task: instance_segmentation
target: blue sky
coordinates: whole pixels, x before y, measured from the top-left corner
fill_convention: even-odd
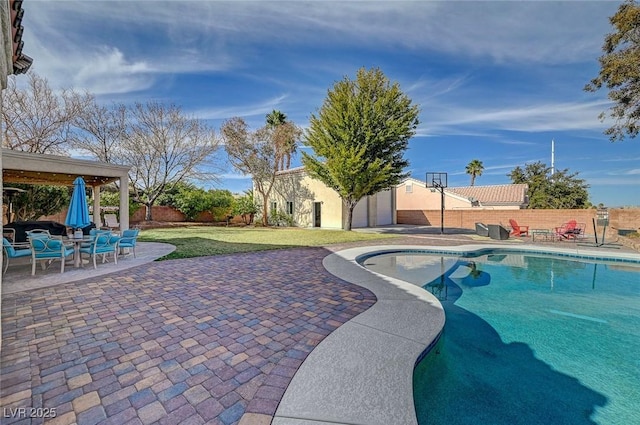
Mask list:
[[[485,170],[476,185],[511,183],[506,175],[516,166],[539,160],[551,165],[551,142],[554,138],[556,167],[576,172],[590,184],[591,201],[611,206],[640,205],[640,139],[613,143],[601,132],[609,125],[598,120],[598,114],[609,107],[605,90],[595,94],[582,91],[585,84],[598,74],[603,36],[611,30],[608,18],[616,12],[619,1],[531,1],[402,2],[398,1],[252,1],[46,1],[25,1],[25,53],[34,58],[33,70],[50,81],[51,87],[91,91],[102,103],[156,100],[176,103],[193,116],[206,120],[218,131],[223,120],[241,115],[254,129],[264,124],[264,116],[275,108],[306,129],[310,115],[320,107],[330,87],[345,76],[354,77],[358,67],[379,67],[392,81],[396,81],[421,109],[419,128],[407,151],[412,177],[424,180],[426,171],[448,171],[450,186],[466,186],[471,181],[464,168],[473,159],[482,160]],[[250,187],[250,178],[227,168],[216,186],[238,192]]]

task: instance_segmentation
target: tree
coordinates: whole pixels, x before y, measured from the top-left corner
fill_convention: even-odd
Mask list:
[[[275,127],[267,125],[255,131],[251,131],[243,119],[238,117],[234,117],[224,122],[221,129],[225,144],[225,149],[233,167],[244,174],[248,174],[252,176],[255,188],[262,197],[263,214],[262,224],[268,227],[268,201],[279,169],[278,167],[282,154],[280,149],[282,140],[296,138],[300,130],[294,125],[279,125]]]
[[[409,164],[403,155],[417,126],[419,110],[401,90],[397,83],[392,84],[379,69],[367,70],[361,67],[354,82],[347,77],[333,85],[317,114],[311,114],[309,130],[306,134],[306,144],[313,149],[315,156],[302,152],[302,161],[310,176],[319,180],[338,193],[347,212],[344,225],[345,230],[351,230],[353,210],[360,199],[396,185],[409,174],[402,171]]]
[[[617,11],[609,20],[615,30],[606,36],[602,49],[604,53],[599,59],[600,67],[599,75],[584,87],[586,91],[594,92],[605,86],[609,89],[608,97],[615,103],[610,109],[609,116],[616,121],[612,126],[605,130],[605,134],[609,135],[611,141],[621,141],[627,136],[634,139],[640,130],[640,5],[633,0],[626,0],[619,7]],[[606,113],[600,113],[600,119],[604,120]]]
[[[295,125],[287,120],[287,116],[279,110],[273,110],[271,113],[266,115],[266,125],[275,131],[274,139],[276,144],[276,149],[279,154],[278,165],[278,170],[285,170],[285,158],[286,160],[286,169],[290,169],[291,159],[292,155],[297,151],[297,140],[301,137],[301,132]],[[287,126],[294,126],[294,128],[287,128]]]
[[[524,183],[528,185],[529,209],[564,209],[589,208],[591,204],[588,199],[588,191],[589,185],[582,179],[577,178],[578,173],[571,173],[566,169],[553,173],[551,168],[539,161],[534,163],[527,164],[524,169],[517,165],[508,175],[514,184],[520,184]]]
[[[74,117],[73,124],[76,129],[71,138],[72,146],[78,149],[84,150],[92,154],[97,160],[109,163],[120,164],[127,164],[126,153],[119,148],[127,136],[128,127],[127,122],[127,107],[122,104],[114,104],[110,107],[98,105],[92,95],[86,95],[85,107],[80,114]]]
[[[476,177],[481,176],[484,169],[483,163],[477,159],[473,159],[466,167],[466,173],[470,175],[471,177],[471,181],[470,185],[474,187]]]
[[[161,104],[157,102],[149,102],[145,104],[137,103],[131,112],[130,130],[124,138],[119,148],[127,160],[127,164],[132,167],[129,175],[135,201],[147,206],[145,220],[152,220],[152,207],[161,194],[176,184],[191,179],[212,177],[211,171],[204,171],[203,167],[208,165],[219,144],[213,130],[197,119],[186,117],[178,106]]]
[[[40,153],[58,154],[66,152],[69,146],[69,132],[73,119],[83,111],[87,98],[80,96],[69,90],[64,90],[60,96],[55,94],[46,79],[30,71],[26,89],[19,88],[13,78],[9,79],[7,88],[4,95],[2,115],[5,123],[4,128],[3,146],[13,150]]]

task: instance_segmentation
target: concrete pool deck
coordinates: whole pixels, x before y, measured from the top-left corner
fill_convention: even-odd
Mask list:
[[[557,249],[581,254],[592,249],[574,246],[548,247],[516,242],[486,245],[463,235],[430,236],[426,234],[391,241],[347,244],[322,248],[302,248],[147,263],[101,275],[84,276],[71,282],[72,273],[51,273],[51,278],[67,278],[47,286],[2,292],[3,329],[1,407],[56,407],[58,417],[43,422],[6,418],[6,423],[150,424],[197,423],[255,425],[289,425],[415,423],[411,379],[416,358],[439,331],[441,308],[425,290],[363,269],[354,260],[360,253],[408,248],[458,251],[498,247],[549,252]],[[597,256],[621,256],[640,260],[638,253],[593,249]],[[417,326],[426,314],[434,318],[433,324]]]

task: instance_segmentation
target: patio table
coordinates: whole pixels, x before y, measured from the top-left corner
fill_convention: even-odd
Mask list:
[[[532,242],[536,242],[536,237],[545,241],[555,241],[555,233],[553,230],[545,229],[532,229],[531,232],[532,238]]]
[[[74,267],[78,268],[81,267],[80,254],[80,248],[82,243],[89,242],[94,238],[91,236],[83,236],[82,238],[78,238],[71,236],[66,238],[65,237],[65,241],[73,242],[74,246]]]

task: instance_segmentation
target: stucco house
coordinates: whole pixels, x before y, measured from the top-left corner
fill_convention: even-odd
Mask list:
[[[312,178],[308,175],[304,167],[299,167],[278,172],[275,183],[269,198],[270,211],[277,211],[290,215],[293,219],[294,224],[301,227],[314,227],[339,229],[344,228],[344,223],[347,211],[337,193],[320,181]],[[396,224],[395,207],[395,190],[388,189],[361,199],[356,206],[353,213],[352,227],[368,227]],[[256,200],[261,201],[260,194],[254,190]]]
[[[505,184],[503,185],[471,186],[461,187],[449,187],[444,189],[444,206],[445,210],[468,209],[494,209],[505,210],[526,208],[528,204],[528,184]],[[413,178],[408,178],[395,187],[397,210],[439,210],[441,206],[441,195],[438,190],[426,187],[426,182]]]

